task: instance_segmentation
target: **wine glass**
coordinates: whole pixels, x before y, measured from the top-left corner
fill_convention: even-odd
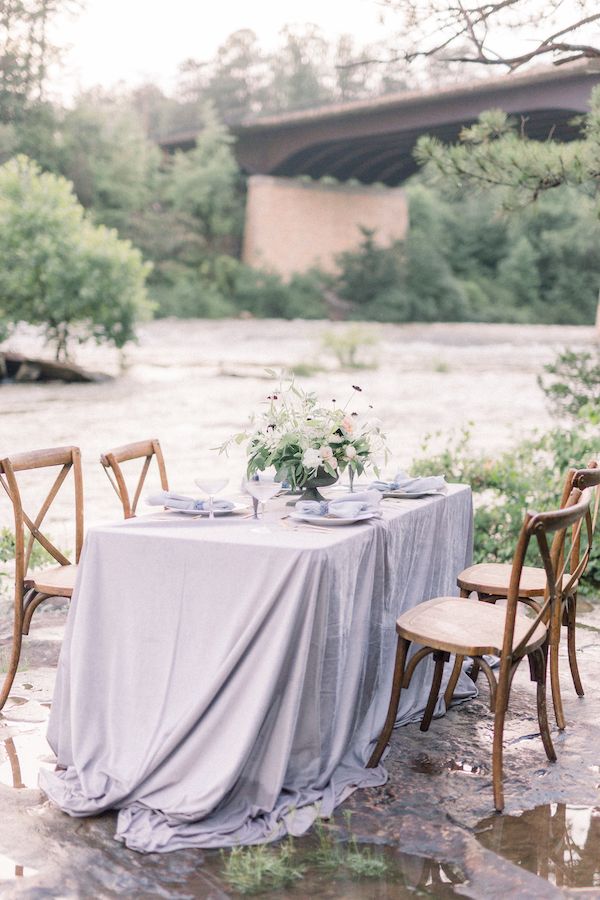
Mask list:
[[[266,502],[280,492],[281,486],[278,481],[273,481],[270,479],[256,478],[252,478],[245,482],[245,488],[250,495],[252,497],[259,502],[262,508],[261,514],[264,519]],[[254,510],[254,518],[258,520],[258,505]]]
[[[208,477],[195,478],[195,484],[205,493],[209,496],[209,521],[214,520],[214,496],[228,484],[229,478]]]

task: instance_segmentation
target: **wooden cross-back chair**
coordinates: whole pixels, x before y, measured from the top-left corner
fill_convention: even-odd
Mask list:
[[[492,603],[507,596],[511,572],[511,564],[491,563],[482,563],[471,566],[458,574],[457,583],[463,598],[475,591],[479,600]],[[597,460],[591,460],[585,469],[569,469],[566,475],[560,507],[564,507],[573,488],[585,489],[590,488],[594,490],[592,529],[595,530],[600,500],[600,466]],[[576,651],[576,616],[578,579],[565,599],[562,623],[566,627],[569,665],[574,686],[579,697],[584,696],[584,691],[578,667]],[[519,587],[519,600],[537,611],[539,602],[544,593],[546,582],[545,572],[542,567],[524,566]],[[559,649],[557,645],[551,649],[550,667],[553,704],[558,728],[563,731],[566,724],[563,710],[559,676]],[[579,533],[576,529],[571,544],[569,559],[571,566],[577,567],[580,560]],[[592,548],[588,548],[585,565],[581,571],[580,578],[585,572]],[[476,680],[478,675],[478,667],[475,663],[470,675]],[[565,574],[565,585],[569,576]]]
[[[461,658],[471,656],[486,675],[490,689],[490,707],[494,715],[494,732],[492,765],[495,808],[500,812],[504,807],[502,769],[504,724],[513,677],[520,663],[527,657],[532,681],[537,682],[537,713],[543,745],[549,760],[556,759],[548,724],[546,702],[546,677],[548,649],[559,643],[564,598],[580,575],[585,562],[585,551],[563,586],[564,563],[563,556],[566,529],[574,527],[580,532],[584,523],[588,548],[592,537],[591,492],[573,489],[565,508],[550,512],[526,514],[515,551],[506,606],[502,607],[454,597],[438,597],[420,604],[400,616],[396,624],[398,642],[390,702],[384,727],[367,765],[372,768],[377,765],[390,738],[396,718],[402,688],[408,687],[416,667],[422,659],[431,654],[435,662],[431,689],[420,727],[423,732],[429,729],[441,685],[444,666],[452,653]],[[519,589],[525,557],[530,543],[535,540],[545,573],[546,585],[543,599],[534,615],[519,612]],[[455,667],[445,692],[445,699],[448,706],[455,688],[459,670]],[[499,678],[485,659],[486,654],[500,657]],[[422,646],[407,663],[408,649],[413,642]],[[554,534],[550,549],[547,536]]]
[[[162,490],[168,490],[168,480],[163,456],[159,441],[155,439],[151,439],[120,446],[101,455],[100,460],[106,474],[122,505],[125,519],[135,517],[137,507],[149,468],[154,457],[158,467]],[[131,500],[122,468],[121,463],[141,459],[145,459]]]
[[[75,447],[61,447],[18,454],[0,459],[0,484],[13,506],[15,538],[15,580],[13,633],[12,648],[7,671],[0,694],[0,709],[4,706],[13,683],[18,666],[23,636],[28,634],[32,616],[38,606],[45,600],[52,597],[72,597],[83,539],[83,488],[80,450]],[[75,565],[70,561],[41,530],[46,515],[70,472],[73,472],[75,507]],[[30,517],[23,507],[18,477],[20,473],[36,469],[61,467],[36,516]],[[37,541],[59,565],[32,572],[30,566],[31,554]]]

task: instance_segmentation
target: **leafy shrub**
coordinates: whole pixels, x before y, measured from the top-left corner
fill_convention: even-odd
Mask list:
[[[538,377],[538,383],[546,396],[552,412],[571,417],[577,418],[584,407],[589,405],[590,409],[600,409],[600,348],[596,348],[595,353],[567,350],[559,354],[555,361],[544,366],[544,371],[554,378],[544,381],[543,377]]]
[[[135,320],[147,311],[144,283],[148,268],[138,251],[107,228],[93,225],[76,199],[68,181],[48,173],[42,173],[37,164],[22,155],[11,160],[0,168],[0,306],[4,320],[13,323],[21,321],[42,326],[48,341],[55,345],[57,358],[67,355],[69,338],[76,336],[79,341],[92,339],[99,343],[108,342],[120,347],[133,338]]]
[[[374,364],[364,359],[364,351],[366,347],[376,347],[377,339],[373,333],[358,325],[353,325],[341,331],[332,330],[323,334],[321,341],[323,348],[332,352],[341,367],[350,369],[373,368]]]
[[[322,292],[323,285],[322,276],[315,272],[293,275],[289,282],[285,282],[276,274],[252,269],[246,266],[240,266],[233,290],[232,299],[237,310],[241,312],[248,312],[257,317],[279,317],[287,319],[300,318],[325,318],[327,314],[326,307]]]
[[[469,430],[464,430],[458,440],[453,440],[443,452],[432,455],[427,454],[428,438],[422,448],[424,455],[414,461],[412,469],[415,474],[423,475],[444,473],[449,481],[469,483],[474,491],[475,523],[474,545],[475,562],[511,562],[526,509],[547,510],[558,506],[566,472],[569,467],[583,468],[598,452],[597,429],[583,425],[577,430],[553,430],[524,441],[495,458],[472,449]],[[582,588],[587,593],[600,592],[600,542],[597,538]],[[539,564],[532,546],[529,561]]]
[[[213,258],[208,258],[194,272],[180,266],[163,267],[161,283],[151,287],[151,296],[156,301],[158,317],[175,316],[182,318],[220,318],[247,313],[258,318],[326,318],[326,307],[322,292],[322,276],[314,272],[293,276],[287,284],[276,274],[249,268],[231,256],[221,255]]]

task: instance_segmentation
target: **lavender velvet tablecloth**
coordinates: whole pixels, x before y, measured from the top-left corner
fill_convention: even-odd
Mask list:
[[[363,768],[386,716],[395,654],[395,620],[401,612],[435,595],[456,594],[456,574],[471,561],[472,507],[470,488],[452,484],[447,495],[386,506],[382,520],[319,531],[283,529],[277,520],[289,510],[276,500],[260,531],[252,520],[229,517],[213,523],[165,513],[92,529],[87,536],[58,669],[48,739],[65,771],[40,772],[40,786],[52,801],[72,816],[94,815],[108,809],[119,809],[116,837],[131,848],[147,852],[261,842],[305,831],[317,815],[326,815],[357,787],[380,785],[387,779],[383,766],[370,770]],[[409,689],[402,693],[399,724],[418,717],[426,702],[432,671],[430,660],[419,665]],[[473,695],[473,683],[463,675],[454,697]],[[445,712],[440,698],[437,713]]]

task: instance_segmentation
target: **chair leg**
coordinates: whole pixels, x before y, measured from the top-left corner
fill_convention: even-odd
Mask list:
[[[543,647],[530,653],[528,657],[531,680],[537,682],[537,711],[540,733],[548,759],[553,763],[556,759],[556,754],[550,733],[550,729],[548,725],[548,705],[546,701],[546,688],[548,665],[548,647]]]
[[[12,649],[8,668],[0,694],[0,710],[3,708],[11,690],[18,667],[22,642],[22,634],[19,620],[19,627],[14,630]]]
[[[421,732],[426,732],[429,728],[433,715],[439,694],[443,675],[443,671],[445,663],[449,658],[449,654],[441,651],[436,651],[433,656],[435,663],[434,671],[431,689],[420,727]]]
[[[558,643],[550,645],[550,672],[551,690],[554,709],[556,722],[559,730],[565,730],[566,724],[562,703],[559,675],[559,648]]]
[[[385,723],[376,745],[367,764],[367,768],[373,768],[378,765],[384,750],[388,743],[395,723],[401,691],[407,652],[410,644],[405,638],[399,637],[398,641],[390,702]]]
[[[507,683],[501,681],[498,685],[495,707],[492,764],[492,777],[495,809],[500,813],[504,807],[503,784],[503,734],[505,717],[508,703],[509,688]]]
[[[584,691],[581,680],[576,655],[576,594],[567,599],[567,640],[569,664],[574,685],[577,694],[580,698],[584,696]]]
[[[547,654],[545,649],[541,649],[532,654],[534,658],[533,669],[535,673],[537,684],[537,713],[541,737],[547,757],[550,761],[556,761],[556,753],[553,745],[548,723],[546,692]]]
[[[446,688],[444,696],[444,701],[447,709],[449,708],[459,678],[461,673],[464,657],[456,655],[455,660],[454,667]]]
[[[479,675],[480,669],[480,665],[478,660],[473,659],[472,665],[470,670],[468,674],[472,681],[476,683]]]

